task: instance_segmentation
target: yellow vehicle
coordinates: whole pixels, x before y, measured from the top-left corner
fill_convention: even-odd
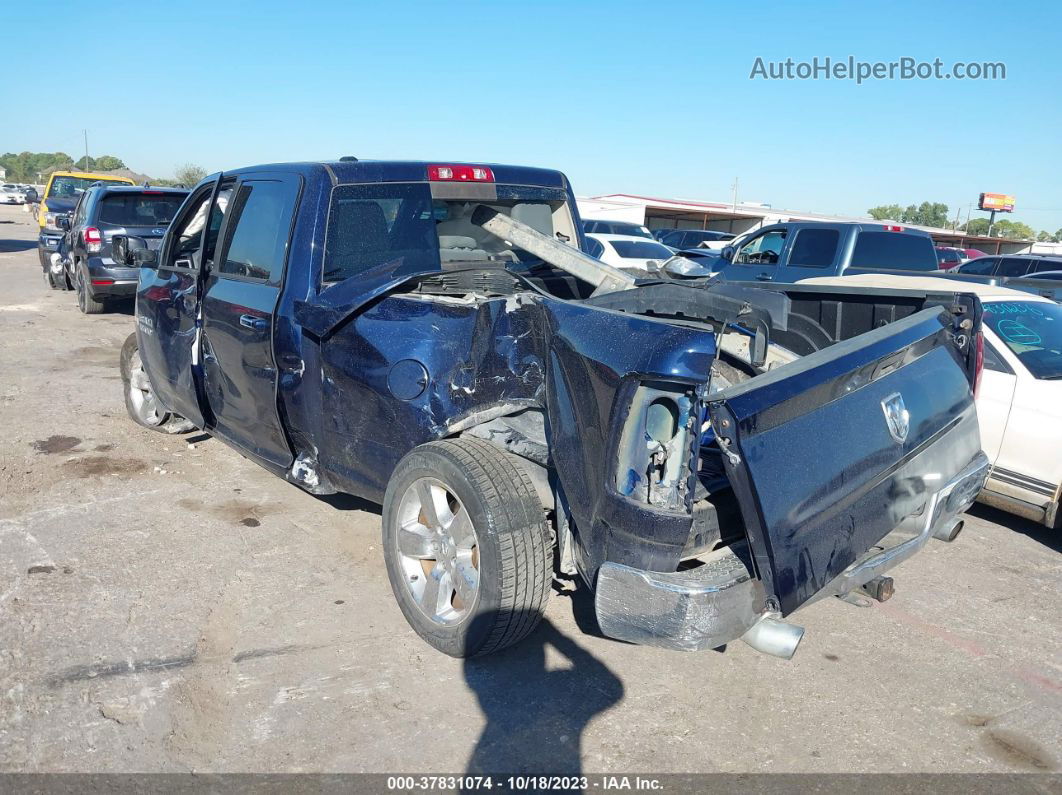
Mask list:
[[[58,249],[63,233],[56,224],[56,218],[62,214],[71,213],[84,190],[96,182],[108,182],[117,184],[134,185],[134,181],[126,177],[75,171],[55,171],[49,177],[38,210],[38,221],[40,230],[38,248],[41,266],[47,271],[51,253]]]

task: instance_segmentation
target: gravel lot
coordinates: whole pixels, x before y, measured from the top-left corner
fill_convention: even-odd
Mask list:
[[[1057,771],[1062,765],[1062,619],[1057,608],[1062,574],[1059,534],[999,512],[977,506],[955,544],[935,543],[896,572],[897,596],[867,609],[829,600],[798,614],[808,633],[792,662],[761,656],[739,642],[723,653],[683,654],[616,643],[595,634],[586,592],[556,591],[541,629],[523,644],[500,655],[467,663],[437,654],[408,629],[389,591],[379,543],[379,510],[354,498],[316,498],[282,482],[206,435],[164,436],[141,429],[126,418],[118,369],[119,346],[133,329],[132,307],[96,318],[79,314],[72,293],[47,291],[41,279],[32,217],[17,207],[0,207],[0,755],[4,771],[348,771],[455,773],[484,766],[536,773],[563,769],[601,772],[990,772]]]

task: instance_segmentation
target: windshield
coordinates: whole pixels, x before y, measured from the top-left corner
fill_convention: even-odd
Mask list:
[[[1007,301],[1003,302],[989,302],[985,304],[984,321],[1036,379],[1051,380],[1062,378],[1062,305],[1046,302]]]
[[[669,259],[672,255],[672,251],[662,244],[649,241],[644,242],[638,241],[619,241],[613,240],[608,242],[615,250],[619,257],[626,259]]]
[[[858,236],[849,267],[882,270],[934,271],[940,269],[931,240],[928,236],[895,232],[861,231]]]
[[[165,226],[169,224],[184,199],[185,194],[169,194],[116,193],[103,198],[99,214],[99,223],[123,226]]]
[[[47,197],[68,198],[78,196],[86,189],[97,182],[116,182],[120,184],[129,184],[127,181],[104,177],[89,177],[57,176],[51,181]]]
[[[480,203],[512,217],[551,237],[562,236],[576,246],[577,242],[564,190],[497,185],[497,200],[433,199],[430,187],[423,183],[385,183],[372,185],[340,185],[333,192],[326,242],[324,281],[339,281],[376,267],[392,263],[397,271],[408,272],[475,265],[524,270],[542,264],[541,260],[497,237],[471,222],[471,214]]]

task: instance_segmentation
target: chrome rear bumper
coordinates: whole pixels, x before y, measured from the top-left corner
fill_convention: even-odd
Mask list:
[[[791,656],[799,639],[799,632],[782,644],[759,642],[765,620],[776,621],[776,615],[765,609],[766,593],[756,575],[745,543],[713,551],[702,566],[679,572],[652,572],[606,561],[598,571],[594,605],[601,630],[608,636],[636,643],[688,651],[719,647],[743,637],[756,648],[785,657]],[[808,603],[826,597],[846,594],[886,572],[922,549],[931,537],[946,538],[961,513],[971,505],[986,481],[990,463],[981,451],[966,467],[943,487],[931,495],[920,512],[906,521],[914,535],[886,549],[874,548],[820,590]]]

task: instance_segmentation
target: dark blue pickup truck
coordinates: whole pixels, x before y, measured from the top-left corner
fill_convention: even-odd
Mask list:
[[[681,649],[716,648],[740,638],[761,651],[791,657],[803,631],[784,619],[810,600],[856,592],[888,599],[893,583],[884,573],[935,537],[950,540],[986,477],[972,393],[979,371],[980,303],[966,294],[684,284],[666,279],[639,281],[582,253],[582,231],[569,181],[558,171],[496,165],[350,161],[270,165],[211,175],[191,192],[156,250],[132,236],[112,239],[116,260],[139,266],[135,332],[121,352],[126,404],[134,421],[160,431],[202,428],[279,476],[315,495],[345,491],[383,504],[383,550],[395,598],[412,627],[435,648],[457,657],[493,652],[527,636],[540,618],[555,571],[579,575],[593,591],[600,626],[611,637]],[[780,364],[781,347],[800,355]]]

